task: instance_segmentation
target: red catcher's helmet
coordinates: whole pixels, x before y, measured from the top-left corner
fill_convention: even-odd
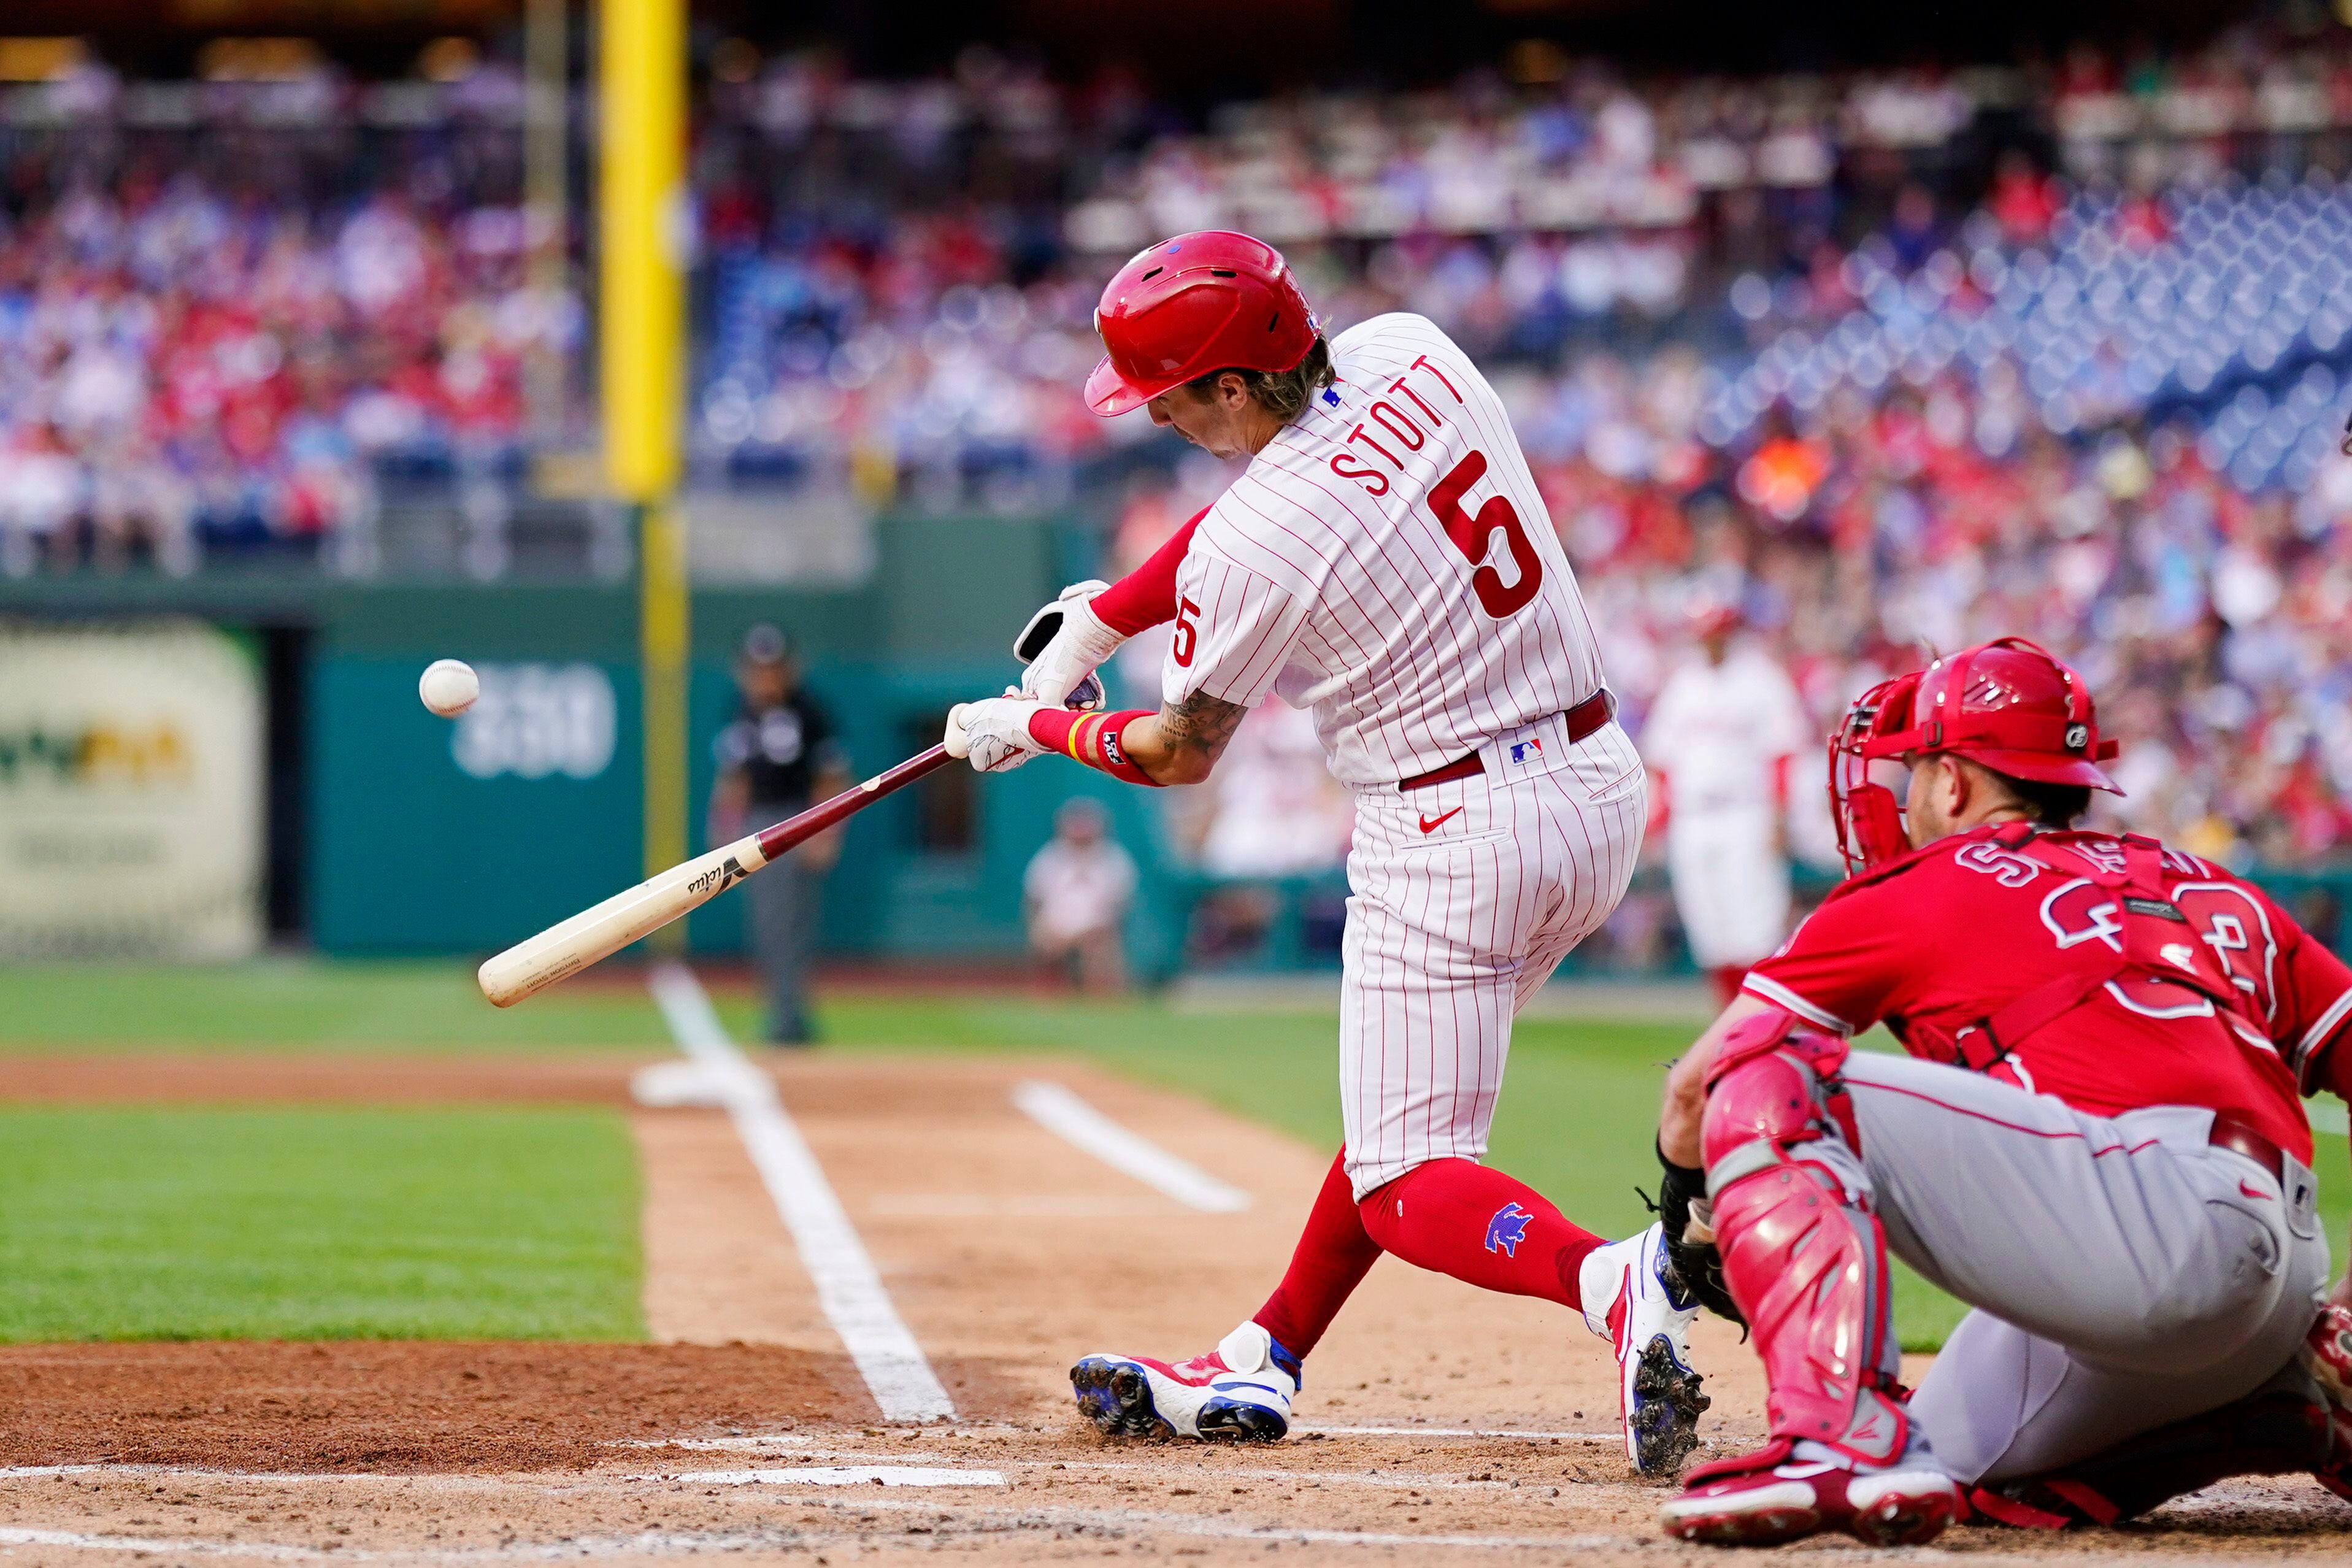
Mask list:
[[[1870,763],[1914,755],[1957,753],[2009,777],[2123,793],[2098,763],[2117,754],[2117,742],[2099,738],[2092,697],[2078,673],[2032,642],[2006,637],[1937,660],[1925,669],[1880,683],[1858,699],[1829,742],[1829,802],[1848,869],[1858,872],[1908,850],[1900,804],[1889,784],[1872,780]]]
[[[1276,373],[1295,368],[1312,348],[1318,330],[1315,319],[1279,251],[1253,237],[1228,231],[1202,231],[1180,235],[1139,252],[1106,285],[1094,321],[1108,354],[1088,377],[1084,391],[1088,406],[1100,416],[1121,415],[1192,379],[1228,367]]]

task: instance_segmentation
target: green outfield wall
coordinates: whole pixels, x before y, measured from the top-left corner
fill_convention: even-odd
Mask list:
[[[292,752],[273,773],[273,819],[298,826],[283,874],[300,879],[294,935],[341,954],[490,952],[638,879],[641,850],[635,600],[632,585],[330,583],[310,575],[152,578],[37,579],[0,584],[0,616],[26,625],[193,616],[299,650],[273,685],[276,731]],[[708,798],[712,741],[731,708],[730,658],[745,629],[764,621],[784,627],[802,646],[810,685],[833,710],[858,773],[875,773],[934,741],[947,705],[999,689],[1017,673],[1007,645],[1032,608],[1057,589],[1069,547],[1054,525],[987,520],[902,521],[883,526],[874,581],[839,591],[704,589],[694,597],[693,799]],[[943,775],[859,815],[826,889],[825,944],[836,953],[987,955],[1020,948],[1020,870],[1049,834],[1052,807],[1073,792],[1098,793],[1121,815],[1122,837],[1140,849],[1156,828],[1133,794],[1073,767],[1046,763],[989,780]],[[465,658],[485,674],[485,700],[456,723],[429,714],[416,697],[417,674],[438,657]],[[691,918],[691,943],[700,951],[731,951],[741,942],[741,898],[729,895]]]

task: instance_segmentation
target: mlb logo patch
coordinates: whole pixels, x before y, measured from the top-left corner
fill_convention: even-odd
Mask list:
[[[1543,746],[1539,737],[1531,737],[1526,740],[1511,742],[1508,749],[1509,762],[1514,765],[1524,765],[1543,760]]]

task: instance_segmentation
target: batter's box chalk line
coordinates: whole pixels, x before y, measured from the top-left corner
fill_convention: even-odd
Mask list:
[[[1079,1149],[1187,1207],[1206,1213],[1236,1213],[1247,1210],[1253,1202],[1250,1194],[1223,1181],[1116,1121],[1061,1083],[1032,1079],[1016,1085],[1011,1096],[1015,1106],[1042,1126]]]
[[[824,1173],[782,1101],[772,1079],[756,1068],[730,1038],[703,988],[684,964],[658,964],[648,973],[648,988],[677,1043],[703,1077],[697,1087],[728,1112],[816,1289],[821,1310],[837,1332],[886,1420],[921,1423],[955,1418],[954,1405],[896,1308]]]

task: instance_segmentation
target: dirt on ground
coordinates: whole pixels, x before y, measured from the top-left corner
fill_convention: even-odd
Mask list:
[[[341,1342],[50,1345],[0,1347],[0,1466],[115,1463],[298,1471],[475,1472],[581,1468],[606,1459],[618,1440],[747,1429],[793,1431],[802,1421],[827,1422],[864,1393],[848,1358],[772,1346]]]
[[[1256,1306],[1280,1271],[1328,1158],[1189,1099],[1067,1062],[815,1056],[774,1064],[782,1096],[957,1409],[953,1420],[919,1428],[882,1422],[727,1114],[688,1108],[632,1112],[646,1172],[646,1310],[657,1345],[419,1344],[81,1345],[0,1349],[0,1551],[15,1560],[87,1562],[94,1552],[184,1562],[654,1560],[725,1552],[732,1562],[1025,1563],[1095,1558],[1339,1563],[1710,1561],[1656,1534],[1659,1487],[1630,1477],[1615,1431],[1614,1363],[1573,1314],[1542,1302],[1496,1298],[1383,1259],[1312,1360],[1292,1439],[1250,1448],[1104,1442],[1071,1411],[1066,1367],[1089,1349],[1181,1357],[1203,1349]],[[2343,1552],[2352,1510],[2302,1479],[2231,1483],[2128,1530],[2059,1537],[1977,1529],[1948,1532],[1935,1551],[2016,1557],[2242,1560]],[[515,1099],[531,1069],[514,1064],[341,1062],[304,1076],[269,1063],[197,1058],[221,1071],[175,1099]],[[1249,1192],[1245,1213],[1198,1213],[1060,1140],[1015,1108],[1013,1088],[1032,1077],[1061,1082],[1112,1118]],[[1761,1436],[1761,1377],[1736,1332],[1704,1324],[1696,1346],[1716,1402],[1705,1431],[1718,1452]],[[0,1080],[49,1086],[29,1099],[99,1099],[114,1058]],[[546,1069],[547,1100],[611,1099],[626,1066]],[[1862,1548],[1837,1537],[1790,1551],[1852,1561]]]

